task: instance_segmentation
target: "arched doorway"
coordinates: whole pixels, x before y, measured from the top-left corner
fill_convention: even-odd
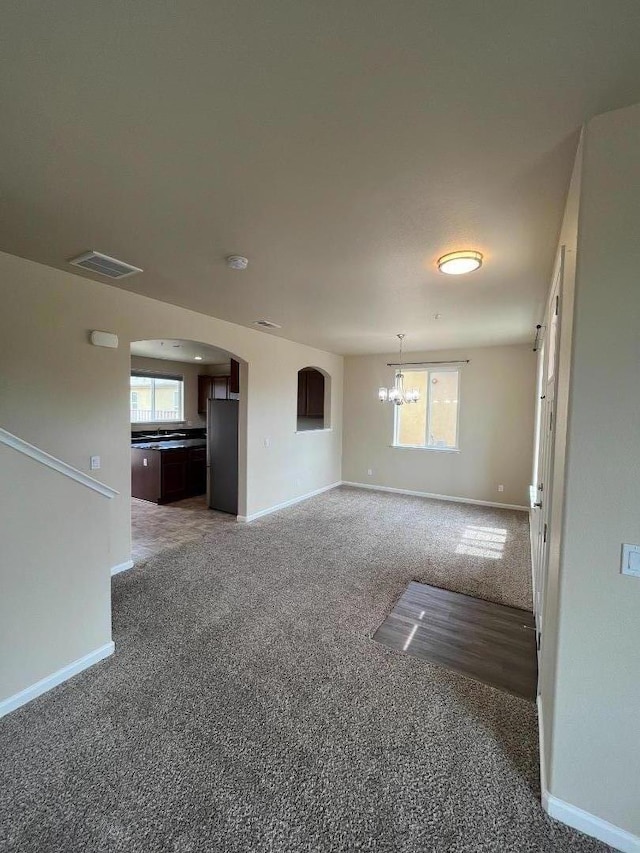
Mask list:
[[[168,547],[208,535],[246,512],[246,411],[247,365],[232,353],[208,344],[190,340],[165,338],[132,342],[129,399],[131,435],[131,506],[132,559],[134,563],[151,557]]]

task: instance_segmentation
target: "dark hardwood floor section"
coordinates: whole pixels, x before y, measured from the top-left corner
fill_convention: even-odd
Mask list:
[[[427,585],[411,582],[388,617],[374,635],[373,639],[391,648],[459,672],[472,678],[531,700],[536,700],[537,665],[534,618],[530,612]]]

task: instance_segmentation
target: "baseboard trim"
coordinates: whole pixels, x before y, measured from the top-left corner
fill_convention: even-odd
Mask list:
[[[545,809],[550,816],[586,834],[595,838],[624,853],[640,853],[640,838],[596,816],[547,793]]]
[[[134,564],[133,560],[129,560],[122,563],[112,566],[111,571],[111,576],[113,576],[127,570],[133,568]]]
[[[249,522],[294,505],[320,494],[338,487],[343,484],[341,480],[334,483],[296,497],[281,503],[247,516],[237,516],[237,522]]]
[[[548,790],[544,745],[544,722],[542,712],[541,696],[537,696],[540,760],[541,803],[543,808],[552,818],[556,819],[625,853],[640,853],[640,838],[580,808],[570,804],[550,794]]]
[[[113,654],[116,645],[111,641],[44,678],[32,685],[0,702],[0,718],[22,706],[98,662]]]
[[[444,495],[377,485],[346,481],[342,481],[342,485],[357,488],[394,493],[413,496],[452,502],[485,506],[522,511],[529,511],[529,507],[518,505]]]

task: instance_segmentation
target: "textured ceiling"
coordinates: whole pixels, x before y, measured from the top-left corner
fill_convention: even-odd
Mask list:
[[[214,364],[228,364],[230,360],[229,353],[220,349],[196,342],[177,339],[171,340],[148,340],[132,342],[130,347],[132,355],[142,357],[205,365]],[[201,356],[197,362],[195,356]]]
[[[121,281],[121,287],[242,324],[265,316],[283,326],[275,334],[341,353],[393,350],[395,332],[406,331],[408,349],[531,341],[548,283],[562,210],[580,125],[593,114],[640,101],[640,4],[635,0],[485,0],[347,0],[338,3],[313,0],[222,0],[107,2],[100,0],[4,0],[1,26],[0,249],[64,269],[68,259],[91,247],[144,268],[144,273]],[[442,253],[467,246],[486,253],[483,269],[464,278],[439,275],[433,262]],[[223,257],[232,252],[249,256],[251,266],[242,273],[226,269]]]

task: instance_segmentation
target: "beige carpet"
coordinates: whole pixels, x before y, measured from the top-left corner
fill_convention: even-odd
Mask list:
[[[341,489],[249,525],[221,524],[212,537],[172,549],[113,579],[115,656],[7,717],[1,723],[0,848],[13,853],[88,851],[115,853],[353,853],[433,853],[485,851],[600,851],[606,848],[549,819],[539,807],[535,705],[374,643],[371,636],[411,578],[522,606],[531,602],[525,514]]]

